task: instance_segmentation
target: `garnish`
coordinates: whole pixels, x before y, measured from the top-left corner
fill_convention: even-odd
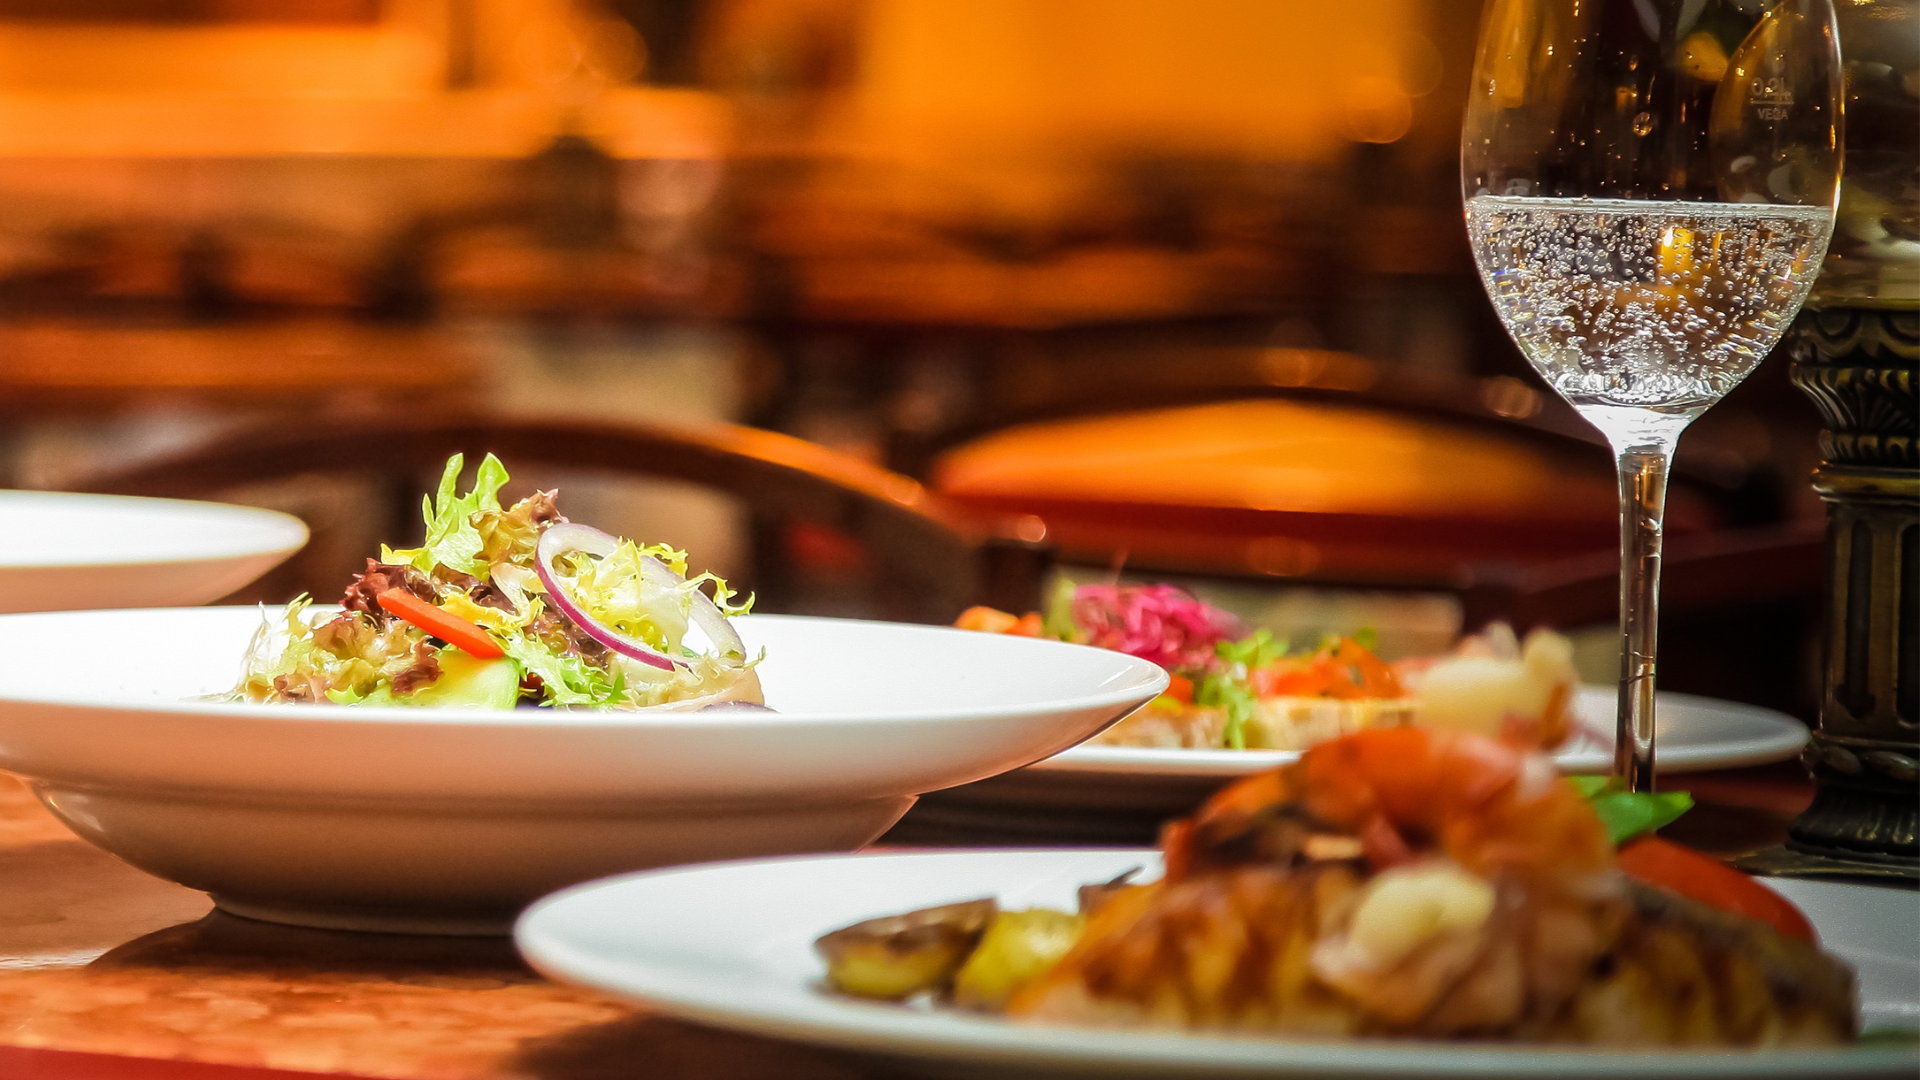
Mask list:
[[[1762,920],[1784,935],[1815,941],[1811,924],[1793,904],[1751,877],[1713,857],[1650,834],[1672,822],[1694,805],[1688,792],[1639,793],[1622,790],[1611,777],[1575,776],[1564,781],[1590,803],[1617,849],[1617,867],[1626,875],[1714,907]]]
[[[1612,778],[1596,776],[1571,776],[1565,781],[1588,800],[1606,828],[1611,842],[1618,846],[1635,837],[1654,832],[1677,819],[1694,805],[1689,792],[1678,791],[1639,793],[1622,790]]]
[[[1193,701],[1200,706],[1221,708],[1226,717],[1222,736],[1227,747],[1233,749],[1246,749],[1245,727],[1254,715],[1258,701],[1241,676],[1216,671],[1205,676],[1195,692]]]
[[[1078,588],[1075,583],[1063,576],[1056,580],[1047,600],[1045,610],[1040,619],[1041,635],[1065,641],[1079,643],[1084,641],[1085,635],[1074,620],[1074,601]]]
[[[396,588],[379,593],[377,600],[382,609],[477,658],[490,659],[502,657],[506,653],[483,627],[462,617],[452,614]]]
[[[1617,854],[1617,868],[1630,877],[1654,885],[1721,910],[1759,919],[1784,935],[1811,942],[1818,941],[1814,929],[1803,913],[1782,895],[1716,858],[1654,836],[1643,836],[1622,847]]]
[[[1232,639],[1238,631],[1237,619],[1176,587],[1162,584],[1138,586],[1081,585],[1075,589],[1071,604],[1073,624],[1085,633],[1084,643],[1125,653],[1157,664],[1171,671],[1208,667],[1218,644]]]
[[[1287,654],[1289,643],[1286,639],[1274,639],[1270,631],[1263,628],[1246,638],[1233,642],[1222,642],[1216,646],[1216,655],[1223,661],[1250,671],[1266,667]]]
[[[585,525],[563,524],[550,527],[538,542],[535,568],[551,602],[588,636],[614,652],[666,671],[687,666],[694,656],[681,645],[689,626],[698,627],[718,651],[720,660],[745,663],[747,649],[726,618],[750,610],[751,599],[738,605],[730,603],[734,595],[723,580],[708,573],[685,579],[685,553],[656,545],[644,548]],[[710,581],[716,585],[711,599],[699,587]]]
[[[1194,693],[1195,704],[1222,709],[1225,715],[1223,738],[1228,749],[1246,749],[1246,726],[1252,719],[1258,706],[1258,696],[1251,684],[1253,673],[1264,669],[1284,656],[1288,647],[1287,641],[1274,639],[1270,631],[1263,628],[1242,640],[1218,642],[1214,652],[1221,666],[1206,675]]]

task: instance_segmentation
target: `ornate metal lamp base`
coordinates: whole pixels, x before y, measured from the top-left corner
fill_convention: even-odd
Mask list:
[[[1733,865],[1751,874],[1792,878],[1863,880],[1875,883],[1920,888],[1920,868],[1910,864],[1860,861],[1798,851],[1786,846],[1774,846],[1732,860]]]
[[[1920,363],[1920,305],[1806,308],[1793,330],[1794,383],[1815,402],[1827,424],[1820,441],[1825,461],[1815,474],[1813,485],[1829,506],[1827,654],[1820,721],[1803,758],[1818,787],[1814,803],[1790,826],[1788,846],[1749,857],[1748,868],[1792,875],[1839,875],[1920,880],[1920,843],[1916,843],[1916,819],[1920,817],[1920,605],[1920,403],[1915,399]]]

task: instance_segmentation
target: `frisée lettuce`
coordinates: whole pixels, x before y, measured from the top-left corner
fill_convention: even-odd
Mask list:
[[[671,547],[608,539],[604,556],[570,549],[541,568],[541,536],[557,525],[580,531],[558,512],[555,491],[538,492],[505,507],[499,497],[510,475],[490,453],[479,464],[472,487],[461,494],[462,455],[449,459],[435,493],[423,499],[424,536],[420,547],[382,550],[344,591],[339,612],[317,609],[306,595],[266,617],[246,652],[241,678],[230,696],[236,700],[451,707],[696,708],[725,701],[761,703],[756,664],[723,620],[751,610],[720,578],[706,573],[687,578],[687,554]],[[701,603],[708,629],[719,633],[689,637]],[[566,591],[557,602],[544,582]]]

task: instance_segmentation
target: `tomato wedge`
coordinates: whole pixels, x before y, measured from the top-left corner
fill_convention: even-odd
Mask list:
[[[1170,674],[1169,686],[1163,695],[1185,704],[1192,704],[1195,690],[1194,682],[1188,677],[1177,674]]]
[[[1649,835],[1629,842],[1619,849],[1616,862],[1620,870],[1629,876],[1723,910],[1762,920],[1782,934],[1817,943],[1815,932],[1806,917],[1789,901],[1751,877],[1718,860],[1675,843]]]
[[[416,597],[402,589],[395,588],[378,593],[376,599],[382,609],[479,659],[492,659],[504,656],[504,650],[480,625],[445,611]]]

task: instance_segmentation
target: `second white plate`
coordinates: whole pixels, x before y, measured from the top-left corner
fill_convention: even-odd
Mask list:
[[[1657,769],[1667,774],[1749,766],[1787,759],[1798,753],[1809,736],[1806,726],[1791,716],[1757,706],[1673,692],[1660,692],[1656,704]],[[1199,750],[1082,744],[1031,767],[1035,770],[1114,773],[1135,776],[1230,777],[1245,775],[1296,760],[1298,751],[1256,750]],[[1568,773],[1605,773],[1611,768],[1613,745],[1611,725],[1615,709],[1615,691],[1610,687],[1583,687],[1577,697],[1578,726],[1572,739],[1555,754],[1556,762]]]
[[[1252,1076],[1352,1080],[1415,1076],[1616,1080],[1754,1077],[1912,1077],[1920,1059],[1912,1050],[1713,1052],[1591,1050],[1473,1043],[1326,1042],[1018,1024],[986,1017],[856,1001],[827,994],[811,944],[817,935],[863,918],[991,895],[1005,906],[1073,907],[1075,888],[1139,866],[1158,873],[1157,852],[1040,850],[770,860],[636,875],[569,890],[536,904],[521,920],[515,937],[530,962],[548,974],[646,1002],[666,1012],[719,1026],[907,1059],[939,1075],[1003,1079],[1012,1076],[1196,1079]],[[1829,950],[1857,967],[1865,1023],[1910,1026],[1920,1017],[1920,897],[1906,890],[1792,881],[1775,885],[1809,915]]]
[[[1134,844],[1152,841],[1162,821],[1189,813],[1212,792],[1231,780],[1298,759],[1298,751],[1146,748],[1082,744],[1033,765],[975,783],[926,795],[887,839],[904,844],[1061,843]],[[1663,691],[1657,700],[1658,768],[1664,775],[1784,761],[1798,753],[1809,735],[1804,724],[1787,715],[1754,706]],[[1555,755],[1562,770],[1573,773],[1605,773],[1611,768],[1614,690],[1588,686],[1576,702],[1581,723],[1575,737]]]
[[[0,613],[107,608],[137,608],[204,604],[245,586],[301,548],[308,540],[308,527],[294,516],[258,508],[182,500],[0,489]]]

